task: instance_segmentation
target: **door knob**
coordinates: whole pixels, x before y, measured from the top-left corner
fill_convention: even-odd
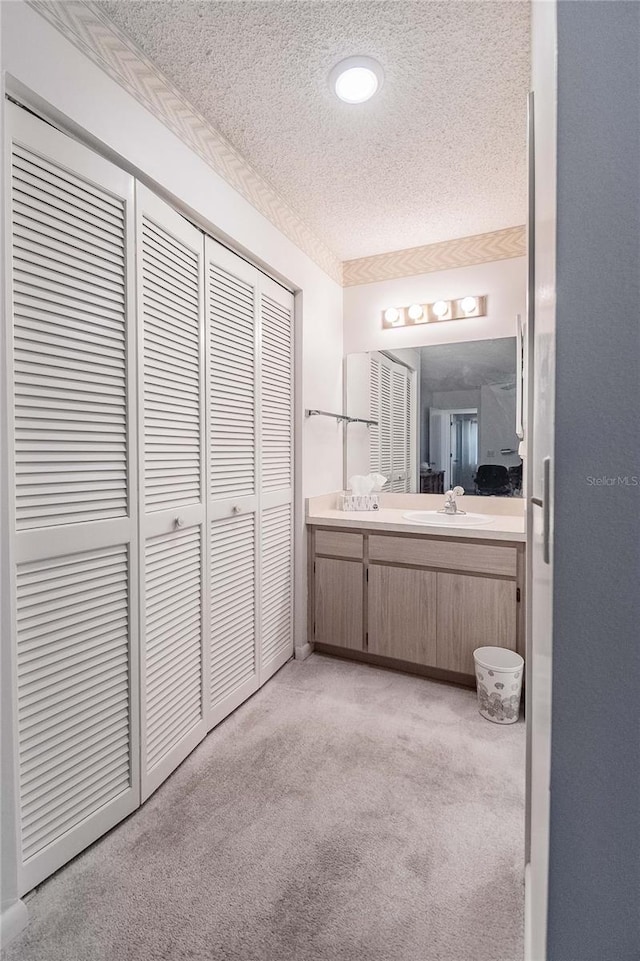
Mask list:
[[[241,507],[237,505],[234,505],[231,510],[234,515],[241,513]]]
[[[174,519],[174,525],[176,529],[181,529],[184,525],[184,521],[181,517],[177,516]]]

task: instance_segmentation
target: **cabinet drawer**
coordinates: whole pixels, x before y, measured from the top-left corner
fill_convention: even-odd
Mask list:
[[[323,530],[316,530],[315,537],[315,553],[354,559],[363,559],[363,535],[358,533]]]
[[[513,547],[486,545],[468,542],[452,542],[434,538],[402,537],[371,535],[369,539],[369,559],[373,561],[400,563],[417,566],[424,566],[461,571],[473,571],[510,577],[516,577],[517,559],[517,549]]]

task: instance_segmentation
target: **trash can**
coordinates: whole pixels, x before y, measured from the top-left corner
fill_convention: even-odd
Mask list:
[[[524,666],[524,659],[517,653],[505,648],[488,646],[475,649],[474,655],[479,713],[485,718],[496,723],[505,724],[515,723],[518,719]]]

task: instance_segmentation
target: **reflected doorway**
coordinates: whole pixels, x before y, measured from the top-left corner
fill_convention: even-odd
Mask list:
[[[478,407],[449,410],[431,408],[429,421],[430,425],[430,458],[434,469],[444,471],[444,490],[457,486],[463,487],[466,492],[474,492],[474,479],[477,468],[478,456]]]

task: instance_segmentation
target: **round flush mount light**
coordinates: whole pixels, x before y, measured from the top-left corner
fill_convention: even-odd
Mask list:
[[[384,315],[384,319],[388,324],[393,325],[398,324],[401,318],[400,311],[394,307],[390,307],[385,310]]]
[[[468,297],[463,298],[460,305],[465,314],[469,314],[474,312],[477,308],[477,298],[470,296],[466,296]]]
[[[384,75],[381,65],[373,58],[361,56],[354,56],[345,59],[334,66],[329,75],[329,85],[339,99],[346,103],[357,104],[367,101],[379,90],[383,83]]]
[[[445,316],[448,312],[449,306],[448,302],[441,300],[434,303],[432,308],[433,312],[436,316],[440,318]]]
[[[412,304],[408,309],[408,315],[411,320],[415,321],[420,320],[423,316],[424,311],[420,304]]]

